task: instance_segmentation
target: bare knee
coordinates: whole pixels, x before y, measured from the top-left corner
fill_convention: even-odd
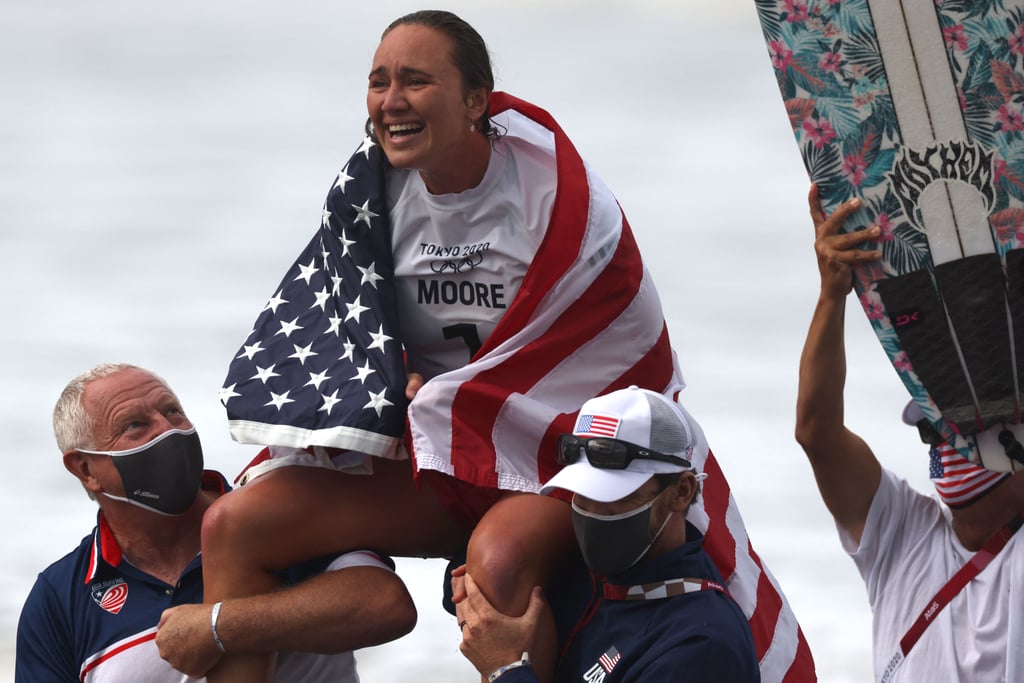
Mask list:
[[[276,470],[222,496],[213,503],[205,513],[202,526],[202,548],[205,565],[212,559],[252,570],[274,571],[325,553],[333,548],[320,548],[315,545],[318,530],[316,512],[323,493],[316,490],[306,491],[304,468],[295,467]]]
[[[208,508],[203,517],[202,524],[202,546],[204,558],[233,554],[236,545],[240,544],[242,532],[250,522],[241,508],[244,508],[243,493],[239,491],[220,497]]]
[[[530,494],[525,494],[503,500],[493,507],[481,521],[471,537],[467,551],[467,570],[490,602],[499,610],[509,615],[519,615],[526,611],[533,586],[546,584],[568,555],[568,550],[575,547],[568,507],[562,502]]]
[[[467,569],[490,602],[501,611],[510,614],[519,614],[526,609],[530,592],[539,578],[535,569],[529,561],[529,551],[523,539],[513,533],[478,529],[471,538],[467,551]]]
[[[204,566],[220,567],[222,562],[241,571],[275,571],[312,556],[294,552],[292,544],[297,533],[287,533],[293,527],[294,513],[284,506],[278,505],[254,488],[240,488],[221,496],[205,512],[202,524],[202,549]]]

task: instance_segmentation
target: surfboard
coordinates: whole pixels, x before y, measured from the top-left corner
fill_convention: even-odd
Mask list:
[[[934,430],[969,459],[991,469],[1012,470],[1024,467],[1024,429],[1021,425],[1024,373],[1024,0],[754,0],[769,54],[803,161],[828,212],[849,198],[860,197],[863,207],[844,227],[849,231],[880,225],[883,261],[856,269],[854,285],[861,305],[897,373]]]

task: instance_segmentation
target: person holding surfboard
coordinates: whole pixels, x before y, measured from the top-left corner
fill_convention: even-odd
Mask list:
[[[820,291],[801,359],[795,436],[809,458],[822,498],[837,524],[844,549],[851,555],[866,583],[873,616],[874,671],[879,681],[1019,681],[1024,680],[1024,651],[1019,642],[1024,616],[1016,596],[1024,585],[1024,535],[1017,533],[1024,510],[1024,471],[986,479],[978,467],[964,460],[946,471],[940,462],[933,474],[968,478],[963,489],[975,492],[949,506],[945,493],[940,499],[919,493],[879,463],[867,443],[844,424],[843,394],[846,372],[844,341],[845,300],[852,287],[854,267],[880,259],[881,251],[870,248],[881,232],[876,226],[840,235],[841,224],[861,206],[859,200],[848,200],[826,218],[816,188],[812,186],[809,199],[820,278]],[[944,444],[934,444],[940,454]]]
[[[672,397],[684,388],[657,293],[619,205],[546,110],[496,90],[487,47],[475,28],[449,11],[425,10],[401,17],[384,30],[367,78],[367,136],[333,183],[323,208],[322,223],[259,317],[229,368],[221,394],[236,441],[269,445],[265,472],[214,504],[203,525],[203,550],[208,602],[276,591],[275,569],[312,556],[366,546],[399,556],[454,557],[464,552],[478,587],[496,608],[512,616],[525,613],[535,585],[543,585],[575,548],[568,501],[536,494],[559,467],[554,457],[557,434],[569,431],[579,407],[590,397],[634,384]],[[750,545],[724,476],[716,476],[695,516],[705,529],[712,514],[718,532],[707,540],[708,552],[726,568],[724,581],[740,583],[769,680],[813,679],[813,661],[791,609]],[[266,658],[227,656],[210,674],[211,681],[252,681],[266,676]],[[555,664],[556,627],[547,613],[529,654],[542,680],[550,680]],[[713,455],[695,465],[718,470]]]

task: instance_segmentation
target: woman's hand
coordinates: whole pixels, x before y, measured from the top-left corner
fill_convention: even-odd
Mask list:
[[[409,372],[407,375],[407,384],[405,392],[406,398],[411,401],[413,399],[425,382],[423,375],[415,372]]]

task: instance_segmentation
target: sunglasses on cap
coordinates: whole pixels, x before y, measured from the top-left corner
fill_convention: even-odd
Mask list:
[[[626,469],[632,461],[638,459],[654,460],[678,465],[688,469],[692,468],[692,464],[687,460],[678,456],[668,455],[640,447],[629,442],[607,437],[597,437],[583,438],[568,434],[564,434],[559,437],[557,459],[558,464],[564,466],[578,461],[584,452],[593,468],[619,470]]]

